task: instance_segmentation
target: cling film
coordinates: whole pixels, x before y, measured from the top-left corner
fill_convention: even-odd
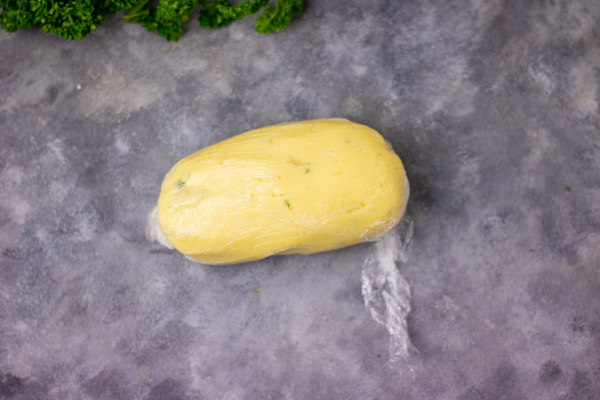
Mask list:
[[[332,250],[362,242],[377,240],[395,227],[404,214],[409,193],[408,181],[401,161],[379,133],[368,127],[343,119],[325,119],[282,124],[252,130],[207,147],[179,161],[164,177],[156,210],[149,218],[149,235],[165,245],[171,246],[190,258],[206,264],[226,264],[257,260],[276,254],[313,253]]]

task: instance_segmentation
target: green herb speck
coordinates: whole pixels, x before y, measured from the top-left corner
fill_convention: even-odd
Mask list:
[[[311,170],[309,167],[305,167],[305,174],[309,173]]]
[[[564,189],[568,192],[572,191],[571,190],[570,186],[568,186]]]
[[[180,180],[177,181],[177,184],[176,184],[179,189],[183,188],[185,186],[186,182],[180,179]]]
[[[285,200],[284,202],[288,209],[289,209],[291,205],[290,206],[290,202],[289,200]]]

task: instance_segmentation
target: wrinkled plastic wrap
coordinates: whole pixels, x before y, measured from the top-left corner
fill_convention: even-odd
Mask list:
[[[149,240],[156,242],[169,249],[173,249],[174,248],[169,242],[165,236],[162,232],[158,218],[158,214],[157,207],[154,207],[148,215],[147,219],[146,230],[146,235]]]
[[[375,130],[343,119],[328,119],[281,124],[250,131],[210,146],[179,161],[164,178],[156,214],[151,214],[150,235],[162,244],[169,244],[187,256],[203,263],[220,264],[257,260],[274,254],[313,253],[335,249],[366,241],[377,240],[395,227],[405,211],[409,190],[404,168],[399,158]]]
[[[405,217],[400,223],[398,227],[388,234],[375,244],[375,250],[365,260],[362,273],[362,294],[365,305],[370,311],[373,319],[385,327],[389,333],[389,362],[391,366],[400,371],[412,374],[413,366],[409,359],[410,354],[417,351],[412,344],[408,332],[407,317],[411,309],[410,305],[411,293],[409,284],[400,273],[398,268],[399,264],[407,262],[407,250],[412,240],[413,222],[411,218]]]

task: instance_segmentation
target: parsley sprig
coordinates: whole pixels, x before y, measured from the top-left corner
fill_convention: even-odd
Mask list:
[[[149,0],[0,0],[0,25],[6,32],[14,32],[21,29],[39,27],[44,33],[51,33],[70,40],[81,40],[98,27],[106,16],[125,10],[122,21],[142,24],[148,31],[155,32],[169,41],[177,41],[184,32],[183,24],[190,19],[193,11],[199,7],[199,23],[201,27],[215,29],[227,26],[237,20],[241,20],[264,9],[263,13],[256,19],[255,28],[258,33],[272,33],[281,31],[288,26],[293,16],[303,11],[303,0],[274,0],[274,6],[268,7],[270,0],[246,0],[233,4],[228,0],[160,0],[155,5]]]

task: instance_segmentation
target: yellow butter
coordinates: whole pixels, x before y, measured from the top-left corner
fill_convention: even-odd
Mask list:
[[[158,201],[158,219],[163,235],[180,252],[200,262],[211,264],[234,263],[261,259],[274,254],[313,253],[335,249],[378,238],[393,228],[404,214],[409,193],[408,183],[401,160],[386,144],[383,138],[371,128],[342,119],[326,119],[281,124],[249,131],[205,148],[179,161],[165,176]]]

